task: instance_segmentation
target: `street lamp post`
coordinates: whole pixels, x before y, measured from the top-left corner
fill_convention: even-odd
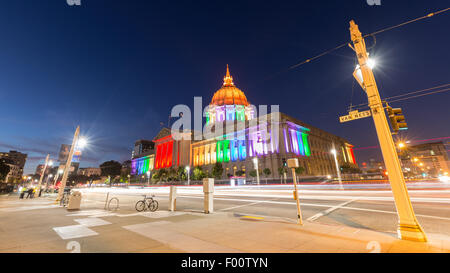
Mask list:
[[[358,60],[361,76],[359,81],[357,77],[359,83],[366,93],[368,98],[368,104],[371,110],[372,115],[385,164],[387,169],[399,220],[397,232],[399,238],[403,239],[426,242],[427,238],[415,215],[410,199],[396,149],[394,144],[385,113],[383,103],[380,96],[371,66],[368,62],[369,59],[364,39],[358,27],[353,20],[350,23],[350,33],[353,44],[352,48],[355,52]]]
[[[45,174],[47,166],[49,163],[49,153],[46,157],[45,164],[40,177],[37,189],[38,195],[41,189],[41,184],[43,180],[43,178]]]
[[[73,139],[69,154],[64,169],[63,176],[61,182],[61,184],[58,190],[58,194],[57,201],[61,200],[61,199],[63,195],[67,180],[70,169],[75,148],[76,145],[78,140],[80,130],[80,126],[77,126]]]
[[[147,183],[148,185],[149,187],[150,185],[150,176],[151,172],[149,171],[146,172],[148,179]]]
[[[49,179],[50,181],[53,176],[53,174],[49,174],[47,178],[46,183],[45,189],[47,190],[48,188],[49,181]]]
[[[332,155],[333,153],[336,168],[338,179],[340,185],[340,189],[343,189],[342,181],[341,176],[341,174],[337,158],[337,152],[335,148],[334,143],[333,144],[333,149],[331,151]]]
[[[56,184],[59,177],[64,171],[62,170],[58,170],[57,174],[54,181],[53,187],[55,187]]]
[[[186,166],[186,170],[188,179],[188,185],[190,185],[190,167],[188,166]]]
[[[258,158],[256,156],[253,160],[253,164],[254,163],[257,175],[257,182],[258,186],[260,185],[259,170],[258,162]]]

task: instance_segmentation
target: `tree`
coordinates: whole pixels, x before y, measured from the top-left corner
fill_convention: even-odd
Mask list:
[[[10,171],[10,166],[5,163],[2,161],[0,161],[0,180],[4,180]]]
[[[295,172],[297,175],[301,175],[305,170],[302,166],[298,166],[300,167],[295,168]]]
[[[363,172],[358,168],[355,168],[354,166],[347,162],[345,163],[340,166],[342,174],[343,173],[349,173],[347,174],[355,173],[359,173]]]
[[[257,174],[256,170],[251,170],[249,174],[250,176],[255,177],[257,176]]]
[[[213,174],[214,178],[219,179],[221,178],[224,170],[222,164],[223,163],[216,162],[212,169],[212,176]]]
[[[177,172],[177,177],[179,181],[187,180],[187,173],[186,173],[187,171],[185,167],[183,166],[179,166],[176,172]]]
[[[269,168],[265,168],[263,171],[264,174],[266,178],[266,183],[267,185],[267,181],[269,175],[270,177],[271,171]]]
[[[171,167],[168,172],[168,180],[171,181],[176,181],[178,177],[177,169],[176,171],[175,169]]]
[[[206,175],[203,171],[201,167],[198,166],[194,168],[193,173],[193,180],[201,180],[206,177]]]
[[[236,170],[236,176],[240,176],[238,177],[243,176],[245,175],[245,172],[242,170],[238,170],[237,172]]]
[[[121,174],[121,170],[122,166],[119,162],[113,160],[102,163],[100,166],[101,170],[101,175],[104,176],[113,176],[111,177],[117,176]]]

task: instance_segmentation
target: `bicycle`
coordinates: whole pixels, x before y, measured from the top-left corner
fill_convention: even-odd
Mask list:
[[[141,212],[148,209],[153,212],[157,210],[158,208],[158,202],[152,198],[155,196],[153,195],[150,197],[146,197],[148,196],[144,195],[143,194],[144,198],[143,200],[140,200],[136,203],[135,208],[138,212]]]
[[[115,197],[114,197],[110,199],[108,203],[108,210],[118,210],[119,206],[119,199]]]

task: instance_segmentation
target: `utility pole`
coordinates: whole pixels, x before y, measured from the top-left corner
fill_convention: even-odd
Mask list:
[[[80,130],[80,126],[77,126],[73,139],[72,145],[65,165],[64,172],[62,178],[60,188],[59,186],[57,201],[60,201],[63,195],[65,186],[66,186],[66,183],[70,169],[73,155],[75,147],[77,143]]]
[[[42,172],[40,177],[37,189],[37,194],[39,194],[39,192],[41,189],[41,184],[43,180],[43,178],[45,174],[49,158],[49,153],[46,157],[45,164]]]
[[[375,125],[378,138],[382,152],[383,157],[388,173],[389,179],[393,194],[399,220],[397,232],[399,238],[414,241],[426,242],[427,238],[422,228],[416,218],[410,199],[393,139],[385,114],[384,109],[377,87],[372,70],[368,64],[369,59],[364,40],[358,27],[353,20],[350,23],[350,32],[353,45],[352,49],[355,51],[361,71],[362,77],[362,82],[358,81],[367,94],[369,104]]]

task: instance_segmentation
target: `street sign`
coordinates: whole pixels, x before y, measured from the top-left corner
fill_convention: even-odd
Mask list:
[[[342,116],[339,118],[341,123],[342,123],[358,119],[369,117],[371,116],[371,111],[369,110],[361,112],[358,112],[358,110],[350,112],[349,111],[349,115],[343,116]]]

